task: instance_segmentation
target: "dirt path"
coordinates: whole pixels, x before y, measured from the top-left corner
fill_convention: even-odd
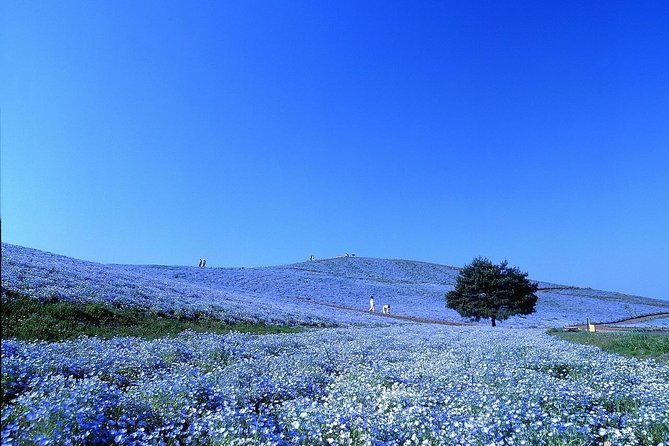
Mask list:
[[[385,314],[377,312],[371,313],[363,309],[345,306],[336,304],[314,301],[306,299],[299,299],[302,301],[310,304],[357,312],[362,313],[367,313],[371,315],[380,317],[411,321],[421,323],[456,326],[470,326],[474,324],[468,324],[468,323],[453,321],[424,318],[420,317],[391,314]]]
[[[626,327],[625,324],[648,321],[658,319],[669,318],[669,312],[662,312],[658,313],[654,313],[608,322],[593,323],[596,327],[596,331],[629,331],[633,327]],[[579,324],[577,325],[568,326],[565,328],[577,328],[583,330],[587,330],[587,324]],[[667,329],[660,329],[661,331],[665,331]],[[653,329],[650,327],[643,327],[648,328]]]
[[[606,325],[617,325],[629,323],[642,322],[656,319],[669,318],[669,312],[662,312],[660,313],[656,313],[639,316],[634,317],[618,321],[603,323]]]
[[[415,316],[411,316],[392,314],[385,314],[377,312],[371,313],[364,309],[345,306],[331,303],[314,301],[309,299],[297,298],[301,301],[309,304],[329,307],[338,309],[366,313],[375,316],[416,322],[420,323],[444,325],[455,326],[473,326],[477,324],[454,321],[424,318]],[[596,327],[598,331],[628,331],[629,327],[620,327],[620,325],[638,322],[641,322],[669,317],[669,312],[663,312],[643,315],[616,321],[600,323],[595,323]],[[565,327],[566,328],[577,328],[583,330],[587,330],[587,324],[578,324]]]

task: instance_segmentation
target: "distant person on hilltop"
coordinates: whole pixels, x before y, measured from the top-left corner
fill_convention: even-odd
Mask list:
[[[198,267],[202,267],[203,259],[200,259],[199,262]]]
[[[369,312],[375,312],[375,306],[373,294],[370,298],[370,305]]]
[[[206,259],[203,259],[202,262],[202,267],[206,267]]]

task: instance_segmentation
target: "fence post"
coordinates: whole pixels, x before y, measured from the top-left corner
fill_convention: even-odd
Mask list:
[[[591,323],[590,318],[587,318],[587,331],[590,332],[596,332],[596,327],[594,323]]]

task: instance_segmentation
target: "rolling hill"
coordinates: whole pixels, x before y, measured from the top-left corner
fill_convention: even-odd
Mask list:
[[[79,260],[29,248],[2,243],[2,287],[40,299],[62,299],[78,302],[104,302],[119,306],[137,306],[177,315],[210,314],[229,322],[241,321],[322,326],[339,325],[381,325],[403,323],[399,319],[383,318],[365,313],[370,295],[376,296],[378,307],[389,303],[395,315],[461,323],[468,321],[444,306],[444,294],[452,288],[459,269],[455,267],[415,261],[358,257],[340,257],[279,266],[251,268],[201,268],[186,266],[133,265],[110,265]],[[582,322],[587,318],[599,321],[618,320],[637,315],[669,311],[669,302],[618,293],[539,282],[540,290],[536,313],[525,318],[514,317],[501,324],[507,327],[553,327]]]

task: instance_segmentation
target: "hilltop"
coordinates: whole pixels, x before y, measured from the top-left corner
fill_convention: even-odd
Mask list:
[[[444,294],[453,287],[458,271],[457,267],[410,260],[346,257],[318,260],[271,267],[245,268],[201,268],[186,266],[135,265],[109,265],[75,259],[33,249],[2,243],[2,288],[40,299],[61,299],[78,302],[103,302],[122,307],[141,307],[169,314],[183,316],[209,314],[227,322],[257,322],[324,326],[333,325],[371,325],[403,323],[401,321],[323,305],[327,304],[361,310],[365,309],[370,295],[375,295],[379,304],[389,303],[394,314],[442,321],[467,322],[444,305]],[[536,313],[525,318],[515,317],[503,322],[502,327],[553,327],[582,322],[587,318],[599,321],[616,320],[643,314],[669,311],[669,302],[618,293],[539,282],[540,290]]]

